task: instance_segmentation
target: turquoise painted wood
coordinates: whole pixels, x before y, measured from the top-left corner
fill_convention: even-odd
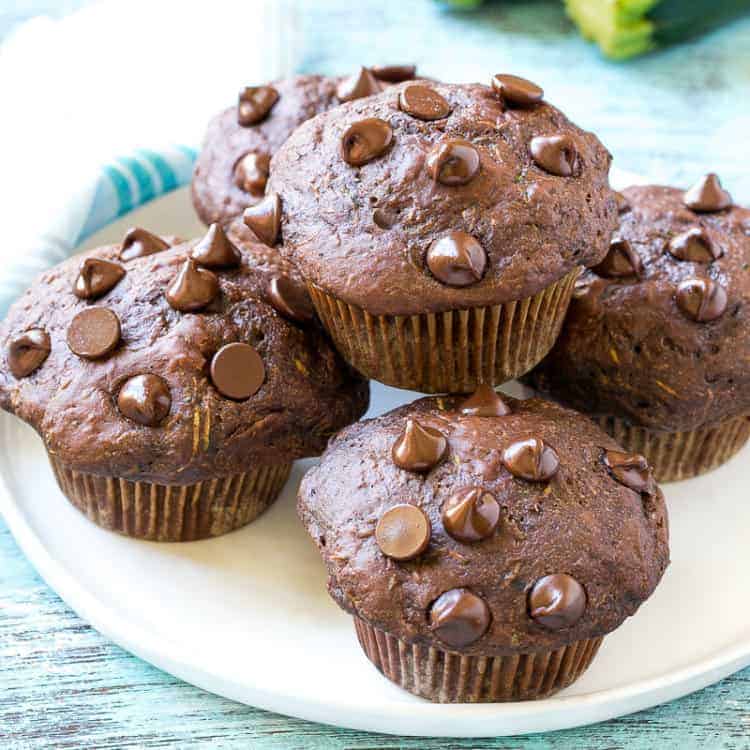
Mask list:
[[[557,2],[498,2],[471,16],[445,13],[429,0],[319,0],[284,0],[296,19],[300,70],[342,73],[363,62],[416,61],[425,74],[447,78],[487,80],[488,74],[502,70],[525,74],[542,82],[551,98],[581,124],[597,132],[613,153],[618,166],[648,175],[655,180],[686,184],[708,168],[718,171],[737,198],[750,203],[750,146],[750,18],[694,43],[624,65],[607,63],[569,28]],[[714,686],[670,704],[607,723],[558,733],[506,739],[454,741],[396,738],[333,729],[256,710],[202,692],[163,673],[118,649],[77,618],[36,575],[0,520],[0,749],[7,750],[46,748],[145,748],[168,747],[349,750],[383,749],[510,748],[567,750],[724,748],[733,750],[750,749],[750,668]],[[0,12],[0,38],[12,23],[40,9],[61,12],[84,2],[53,3],[31,0]]]

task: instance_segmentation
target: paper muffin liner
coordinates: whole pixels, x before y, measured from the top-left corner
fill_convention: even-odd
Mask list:
[[[415,315],[372,315],[362,308],[348,304],[325,292],[314,284],[308,283],[311,296],[319,316],[342,356],[365,377],[393,386],[428,393],[456,393],[473,391],[480,383],[499,385],[531,370],[549,351],[559,335],[579,269],[575,269],[570,274],[531,297],[498,305]]]
[[[596,418],[597,423],[629,452],[642,454],[648,461],[657,480],[663,482],[677,481],[694,477],[717,468],[731,458],[743,447],[750,437],[750,417],[744,416],[727,420],[715,426],[680,432],[669,433],[632,425],[621,419],[609,416]]]
[[[452,703],[502,702],[539,699],[549,696],[569,686],[586,670],[598,651],[603,638],[584,639],[552,651],[492,657],[466,655],[420,644],[411,644],[397,638],[355,616],[354,622],[359,642],[370,661],[389,679],[407,691],[435,702]]]
[[[275,500],[286,482],[291,470],[291,463],[259,467],[246,472],[187,485],[168,485],[95,475],[74,470],[61,463],[56,457],[48,455],[60,489],[70,502],[90,520],[104,528],[133,538],[169,542],[191,541],[221,535],[252,522]]]

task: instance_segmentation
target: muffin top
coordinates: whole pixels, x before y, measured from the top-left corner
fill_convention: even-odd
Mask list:
[[[555,404],[538,399],[519,401],[499,395],[484,385],[471,397],[425,398],[380,417],[352,425],[333,439],[319,464],[304,477],[298,496],[298,512],[327,564],[330,593],[343,609],[402,639],[465,653],[500,655],[555,649],[579,639],[599,636],[613,630],[653,592],[668,563],[667,522],[663,498],[643,457],[624,454],[616,443],[585,417]]]
[[[561,335],[551,353],[527,379],[533,386],[557,399],[588,413],[614,416],[648,428],[666,431],[684,431],[711,425],[750,412],[750,210],[734,205],[714,175],[708,175],[687,192],[664,186],[632,187],[624,191],[620,221],[608,258],[581,278]]]
[[[297,126],[306,120],[344,101],[378,92],[391,81],[414,77],[414,66],[381,66],[373,68],[361,68],[350,77],[329,77],[317,75],[302,75],[273,82],[269,85],[245,88],[240,93],[237,104],[218,114],[209,124],[202,149],[195,166],[192,187],[193,202],[198,215],[206,224],[225,221],[241,213],[243,209],[260,201],[263,196],[271,157]]]
[[[281,199],[281,232],[285,251],[305,278],[329,293],[372,314],[417,314],[496,304],[531,296],[580,266],[594,265],[604,256],[616,218],[615,200],[607,182],[611,156],[595,136],[579,129],[558,110],[541,99],[542,93],[535,84],[508,76],[495,76],[494,88],[477,84],[453,85],[422,81],[401,83],[373,97],[352,101],[309,120],[295,131],[274,157],[266,194]]]
[[[0,370],[0,406],[31,424],[40,433],[48,450],[75,470],[130,479],[184,484],[246,471],[248,464],[278,464],[322,452],[330,435],[363,414],[368,404],[368,386],[339,359],[315,322],[305,290],[292,269],[264,245],[245,243],[240,251],[215,224],[201,240],[182,242],[156,236],[141,229],[130,230],[122,244],[102,247],[72,258],[41,275],[12,306],[0,329],[0,340],[4,353]]]

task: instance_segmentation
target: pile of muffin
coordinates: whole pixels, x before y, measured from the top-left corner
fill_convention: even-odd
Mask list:
[[[692,477],[726,462],[750,437],[750,211],[736,206],[713,174],[688,190],[649,185],[614,193],[608,179],[611,156],[593,133],[585,133],[545,100],[541,87],[513,75],[496,74],[488,84],[455,85],[418,79],[412,66],[364,67],[348,78],[302,76],[245,89],[210,125],[191,185],[195,209],[209,227],[204,237],[188,241],[134,227],[119,244],[90,251],[45,272],[12,308],[2,326],[0,404],[37,428],[63,493],[96,524],[137,538],[180,542],[221,534],[253,521],[278,495],[296,458],[323,455],[298,488],[298,510],[328,569],[330,594],[352,617],[364,652],[387,677],[415,694],[437,701],[503,701],[545,697],[571,684],[588,667],[605,635],[616,628],[653,593],[669,561],[665,500],[656,482]],[[357,422],[368,406],[368,379],[432,395],[373,419]],[[546,396],[517,400],[496,392],[495,387],[519,377]]]

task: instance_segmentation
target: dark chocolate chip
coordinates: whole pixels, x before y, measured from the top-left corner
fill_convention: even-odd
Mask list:
[[[443,525],[447,533],[456,540],[467,543],[471,543],[483,540],[491,536],[497,527],[500,519],[500,507],[494,495],[480,487],[466,487],[453,494],[446,502],[443,507],[442,516]]]
[[[530,152],[535,163],[544,170],[554,175],[568,177],[573,175],[577,168],[578,156],[575,143],[569,135],[556,135],[554,136],[539,136],[532,139],[530,145]]]
[[[234,182],[241,190],[257,197],[263,196],[270,169],[270,157],[267,153],[249,152],[238,160],[234,169]]]
[[[383,154],[391,144],[393,136],[393,132],[390,125],[384,120],[377,118],[367,118],[351,124],[342,137],[340,150],[343,160],[353,166],[362,166]]]
[[[559,458],[555,450],[541,439],[535,437],[515,442],[505,449],[502,459],[505,466],[514,476],[535,482],[543,482],[552,478],[557,472],[559,468]]]
[[[671,255],[679,260],[700,263],[709,263],[721,257],[722,251],[720,247],[714,243],[704,228],[700,227],[693,227],[671,239],[668,244],[668,249]]]
[[[492,88],[509,107],[528,107],[538,104],[543,100],[544,92],[542,88],[530,81],[518,76],[503,74],[497,74],[492,79]]]
[[[281,217],[281,200],[277,193],[271,193],[256,205],[246,208],[243,214],[243,220],[246,226],[252,230],[261,242],[272,248],[277,242],[279,237]]]
[[[498,393],[489,384],[483,383],[477,387],[474,393],[460,404],[459,410],[463,415],[482,417],[498,417],[507,415],[511,413],[510,407],[506,404]]]
[[[265,379],[265,370],[263,361],[257,351],[250,345],[243,343],[231,343],[224,346],[213,356],[210,367],[210,374],[213,384],[222,395],[235,400],[244,400],[252,396],[259,390]]]
[[[411,560],[424,552],[429,543],[431,535],[430,521],[422,510],[415,505],[407,504],[400,504],[390,507],[380,518],[375,529],[375,538],[378,545],[383,554],[396,560],[403,561]]]
[[[101,358],[111,353],[119,343],[121,335],[120,321],[113,311],[104,307],[89,307],[76,315],[71,322],[67,331],[67,342],[70,350],[80,357],[88,359],[96,359]]]
[[[30,375],[42,365],[47,358],[51,350],[50,338],[46,331],[40,328],[30,329],[11,340],[8,346],[7,359],[8,367],[15,378],[19,379]]]
[[[704,278],[694,278],[681,282],[677,288],[676,301],[679,308],[686,316],[696,322],[710,322],[720,317],[726,311],[728,300],[726,291],[722,285],[710,279]]]
[[[459,139],[453,139],[437,143],[428,154],[425,162],[427,170],[433,180],[447,186],[464,185],[471,181],[478,172],[480,165],[480,157],[476,149],[470,142]]]
[[[719,178],[716,174],[711,173],[704,176],[685,193],[683,199],[686,206],[696,212],[717,212],[731,207],[733,202],[730,194],[722,188]]]
[[[210,304],[220,293],[219,281],[215,274],[208,270],[199,267],[193,259],[187,259],[164,295],[172,308],[182,312],[193,312],[198,311]]]
[[[628,241],[623,239],[615,239],[611,242],[609,250],[603,261],[591,269],[598,275],[605,278],[619,278],[640,277],[643,272],[643,265],[639,255]]]
[[[631,206],[627,198],[623,194],[619,192],[614,192],[617,209],[619,214],[625,213],[631,210]]]
[[[135,227],[128,230],[123,240],[119,256],[121,260],[127,261],[161,252],[169,248],[169,244],[157,236],[141,228]]]
[[[153,427],[161,423],[169,413],[171,406],[171,395],[169,386],[162,377],[152,374],[142,374],[130,378],[124,383],[119,392],[117,402],[119,411],[128,419],[142,425]]]
[[[538,623],[549,629],[560,630],[573,626],[579,621],[585,610],[587,597],[584,587],[572,576],[562,573],[558,573],[545,576],[536,581],[529,594],[529,614]]]
[[[373,95],[381,91],[381,86],[373,75],[370,70],[361,66],[357,73],[341,81],[338,85],[336,91],[337,98],[342,102],[346,102]]]
[[[73,289],[74,294],[81,299],[95,299],[102,296],[114,288],[125,275],[126,271],[124,267],[118,263],[96,258],[87,258],[81,265]]]
[[[373,75],[379,80],[388,83],[398,83],[414,79],[416,74],[416,65],[377,65],[370,69]]]
[[[453,231],[433,242],[427,253],[427,266],[435,278],[446,285],[462,287],[474,284],[481,280],[487,264],[487,255],[480,243],[472,236],[462,231]]]
[[[432,88],[421,84],[413,84],[405,87],[399,94],[399,108],[404,112],[418,119],[429,121],[445,118],[450,114],[451,108],[447,100]]]
[[[279,98],[278,90],[270,86],[259,86],[257,87],[246,87],[240,92],[238,102],[238,123],[243,126],[251,126],[263,120],[268,114]]]
[[[429,620],[431,629],[439,640],[451,647],[456,648],[466,647],[481,638],[488,629],[491,617],[489,609],[484,600],[466,588],[457,588],[445,592],[436,599],[431,606],[429,613]]]
[[[285,275],[278,275],[271,278],[267,293],[270,303],[281,315],[294,321],[305,322],[313,319],[314,311],[310,297],[304,286]]]
[[[231,268],[239,266],[241,262],[241,253],[237,248],[228,238],[223,228],[218,223],[213,223],[209,227],[205,235],[194,247],[191,253],[191,257],[198,265],[208,268]]]
[[[650,468],[645,457],[639,454],[633,454],[612,450],[605,450],[603,457],[603,461],[609,472],[618,482],[637,492],[646,492],[650,493],[653,491],[654,483]]]
[[[408,419],[404,430],[394,444],[392,448],[392,459],[397,466],[403,469],[416,472],[427,472],[439,463],[445,455],[448,445],[447,439],[439,430],[429,427],[424,427],[413,419]]]

